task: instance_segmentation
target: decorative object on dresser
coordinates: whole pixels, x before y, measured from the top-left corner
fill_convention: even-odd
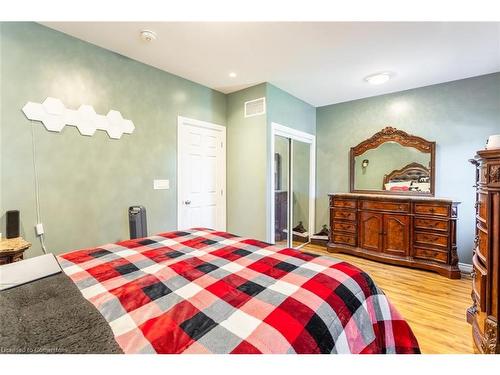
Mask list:
[[[330,194],[330,220],[331,232],[327,249],[331,252],[341,252],[387,263],[434,271],[449,278],[456,279],[460,278],[456,245],[457,202],[445,199],[415,196],[397,196],[345,193],[343,194]]]
[[[31,244],[20,237],[9,239],[0,239],[0,265],[12,263],[23,259],[23,255],[26,250],[31,247]]]
[[[420,137],[412,135],[392,127],[387,127],[350,149],[350,192],[367,193],[408,195],[423,195],[434,196],[435,176],[435,143]]]
[[[488,138],[486,148],[488,150],[496,150],[500,149],[500,134],[495,134],[497,135],[492,135]]]
[[[467,320],[472,326],[472,334],[476,346],[481,353],[495,353],[500,354],[500,326],[498,325],[500,305],[500,172],[500,149],[489,149],[482,151],[478,151],[477,156],[470,161],[476,166],[476,233],[473,252],[472,291],[471,295],[473,304],[467,311]]]

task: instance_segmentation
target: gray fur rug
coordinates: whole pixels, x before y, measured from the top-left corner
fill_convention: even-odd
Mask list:
[[[122,353],[108,324],[95,307],[83,297],[76,286],[63,272],[33,282],[0,292],[0,353]]]

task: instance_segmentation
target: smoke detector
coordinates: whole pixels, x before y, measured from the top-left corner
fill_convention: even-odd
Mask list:
[[[149,43],[157,39],[157,34],[153,31],[145,29],[140,32],[140,36],[142,40]]]

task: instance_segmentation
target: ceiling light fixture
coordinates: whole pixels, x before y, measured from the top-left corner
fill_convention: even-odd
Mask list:
[[[383,73],[378,73],[370,75],[364,78],[364,80],[370,84],[375,85],[379,85],[384,83],[390,80],[394,75],[393,73],[389,72],[381,72]]]
[[[157,34],[153,31],[145,29],[140,32],[140,36],[143,41],[147,42],[151,42],[157,39]]]
[[[229,75],[230,78],[234,78],[238,75],[234,72],[230,72]]]

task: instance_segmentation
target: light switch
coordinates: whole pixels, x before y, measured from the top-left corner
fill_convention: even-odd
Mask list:
[[[169,189],[169,180],[167,180],[155,179],[153,184],[153,188],[156,190],[165,189]]]

